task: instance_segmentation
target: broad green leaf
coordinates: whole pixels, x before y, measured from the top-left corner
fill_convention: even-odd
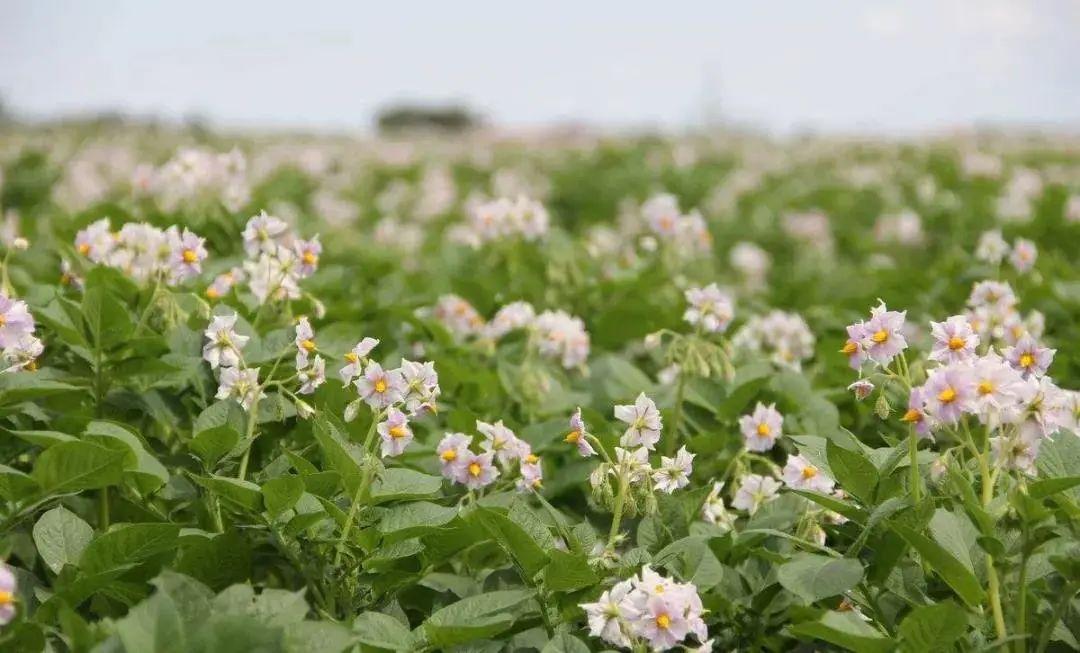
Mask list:
[[[394,651],[412,651],[416,649],[412,632],[404,625],[392,616],[378,612],[368,611],[357,615],[352,624],[352,630],[356,638],[361,644]]]
[[[344,440],[339,430],[321,414],[313,418],[313,432],[322,450],[325,463],[340,475],[342,483],[349,497],[354,496],[361,484],[363,473],[360,464],[363,458],[361,447]]]
[[[590,566],[584,555],[565,552],[557,549],[549,551],[550,563],[544,569],[544,585],[550,591],[563,591],[567,592],[579,590],[597,584],[600,579]]]
[[[563,630],[556,632],[554,636],[544,647],[540,653],[589,653],[590,650],[588,646],[578,638]]]
[[[458,512],[455,507],[444,507],[433,503],[420,501],[411,503],[398,504],[386,510],[378,525],[378,531],[384,535],[392,535],[396,540],[420,535],[447,524],[457,516]]]
[[[864,571],[861,563],[857,560],[849,558],[837,558],[807,553],[801,553],[796,555],[788,562],[777,568],[777,578],[782,586],[809,603],[841,594],[851,589],[862,580]]]
[[[440,649],[471,641],[495,636],[509,629],[523,613],[535,607],[533,590],[500,590],[466,598],[435,611],[421,626],[429,642]]]
[[[791,633],[796,636],[812,638],[831,643],[858,653],[886,653],[895,649],[895,644],[892,640],[873,628],[852,611],[843,612],[827,611],[819,620],[799,623],[790,628]]]
[[[0,464],[0,497],[9,501],[16,501],[36,494],[39,489],[38,483],[30,476],[6,465]]]
[[[167,594],[158,593],[131,609],[127,615],[116,623],[116,631],[126,651],[153,651],[157,653],[188,653],[184,628],[174,602]]]
[[[33,538],[39,554],[50,569],[55,573],[59,573],[65,564],[77,564],[82,553],[93,537],[93,529],[83,520],[62,506],[58,506],[43,514],[33,526]]]
[[[521,526],[499,512],[489,508],[478,507],[468,517],[468,521],[479,524],[504,550],[522,569],[531,580],[550,560],[545,552]]]
[[[125,473],[131,477],[141,493],[146,495],[153,492],[169,481],[168,471],[146,448],[143,442],[125,426],[112,422],[97,420],[88,423],[83,435],[84,440],[112,448],[117,448],[128,452],[125,462]]]
[[[1080,485],[1080,476],[1070,476],[1066,477],[1043,479],[1031,483],[1028,487],[1028,493],[1032,498],[1039,499],[1045,498],[1053,495],[1073,488]]]
[[[395,467],[387,469],[372,483],[370,495],[371,501],[376,504],[392,501],[402,501],[437,497],[442,485],[442,478],[422,473],[406,468]]]
[[[192,479],[205,488],[245,509],[256,512],[263,509],[263,501],[259,486],[252,482],[235,478],[222,476],[215,476],[205,477],[192,475]]]
[[[832,476],[845,491],[857,498],[865,504],[872,504],[878,481],[877,467],[861,452],[854,451],[843,448],[829,441],[826,446],[826,454]]]
[[[360,640],[343,625],[330,621],[303,621],[287,624],[284,628],[284,653],[341,653]]]
[[[179,528],[176,524],[133,523],[117,525],[105,533],[98,536],[83,551],[79,564],[86,573],[104,572],[140,563],[153,556],[170,551],[176,547]]]
[[[916,651],[946,650],[951,649],[951,645],[965,633],[968,627],[968,619],[964,610],[951,601],[944,601],[937,604],[917,607],[901,622],[898,632],[905,650]]]
[[[69,493],[115,485],[121,481],[125,452],[88,442],[72,441],[57,444],[47,449],[40,454],[33,468],[32,476],[46,494],[52,495]]]
[[[979,606],[983,599],[984,592],[977,578],[971,570],[939,544],[906,526],[895,524],[891,527],[899,535],[914,549],[918,552],[937,574],[971,607]]]
[[[202,430],[197,433],[189,445],[192,452],[201,459],[207,470],[213,469],[216,464],[236,447],[242,435],[230,425],[222,425]]]
[[[287,475],[269,480],[261,486],[261,490],[266,510],[272,517],[276,517],[296,504],[304,492],[304,484],[302,479],[297,476]]]

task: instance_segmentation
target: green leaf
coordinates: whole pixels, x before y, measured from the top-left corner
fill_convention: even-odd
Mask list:
[[[296,504],[304,492],[304,482],[299,476],[287,475],[269,480],[262,485],[261,490],[266,510],[272,517],[276,517]]]
[[[544,577],[545,587],[550,591],[562,591],[567,592],[579,590],[597,584],[600,579],[590,566],[584,555],[565,552],[557,549],[549,551],[550,563],[544,569]]]
[[[396,505],[386,510],[378,525],[378,531],[384,535],[392,535],[397,539],[402,539],[427,533],[447,524],[457,516],[457,509],[453,507],[445,507],[429,502],[415,502]]]
[[[126,651],[153,651],[157,653],[188,653],[184,629],[174,602],[168,595],[158,593],[131,609],[127,615],[116,623],[116,631]]]
[[[523,612],[535,606],[533,590],[500,590],[466,598],[435,611],[421,626],[429,642],[437,648],[446,648],[466,642],[495,636],[509,629]]]
[[[43,371],[21,372],[17,374],[6,374],[0,375],[0,405],[8,405],[45,398],[54,395],[85,391],[81,388],[52,378]]]
[[[858,653],[885,653],[895,649],[895,643],[865,622],[852,611],[843,612],[827,611],[818,621],[802,622],[790,628],[791,633],[796,636],[813,638],[834,644]]]
[[[951,645],[965,633],[968,627],[968,619],[964,610],[951,601],[944,601],[937,604],[916,607],[903,621],[897,630],[906,651],[921,651],[951,649]]]
[[[841,594],[851,589],[862,580],[864,571],[861,563],[857,560],[849,558],[837,558],[801,552],[777,569],[777,579],[783,587],[809,603]]]
[[[263,510],[262,494],[258,485],[249,481],[230,477],[218,476],[203,477],[193,475],[192,479],[205,488],[245,509],[255,512]]]
[[[522,569],[531,580],[550,560],[544,551],[524,528],[499,512],[489,508],[479,507],[468,516],[469,521],[480,525]]]
[[[872,461],[861,452],[852,451],[841,447],[829,441],[826,446],[826,454],[833,477],[844,490],[857,498],[865,504],[872,504],[874,499],[874,493],[878,483],[878,472]]]
[[[42,452],[35,463],[32,473],[34,479],[48,495],[63,494],[104,487],[117,484],[121,481],[125,452],[82,441],[71,441],[57,444]]]
[[[340,430],[321,413],[313,419],[313,433],[320,446],[326,464],[340,475],[342,483],[350,497],[355,495],[362,481],[363,472],[360,463],[364,455],[361,447],[345,440]]]
[[[565,631],[565,629],[557,632],[541,651],[541,653],[589,653],[590,649],[584,642]]]
[[[356,635],[343,625],[329,621],[302,621],[284,626],[284,653],[340,653],[354,644],[358,641]]]
[[[82,311],[91,343],[96,351],[105,351],[127,340],[134,330],[134,324],[127,306],[114,294],[111,280],[105,267],[96,267],[87,274],[82,304]]]
[[[173,524],[135,523],[118,525],[93,540],[82,553],[79,564],[82,570],[88,574],[104,572],[140,563],[153,556],[173,550],[176,546],[180,528]]]
[[[974,607],[980,605],[985,595],[978,580],[972,571],[939,544],[906,526],[893,524],[892,529],[923,557],[923,558],[946,583],[970,606]]]
[[[207,470],[211,470],[219,461],[237,446],[241,437],[240,433],[230,425],[222,425],[203,430],[197,433],[189,444],[191,451],[200,458]]]
[[[174,567],[177,571],[197,579],[212,589],[221,589],[235,583],[244,581],[250,576],[252,555],[250,545],[244,536],[235,531],[229,531],[223,534],[207,535],[197,535],[184,538],[181,544],[180,553]]]
[[[352,630],[360,644],[395,651],[412,651],[416,649],[412,632],[404,625],[392,616],[378,612],[370,611],[359,614],[353,621]]]
[[[426,474],[406,468],[395,467],[387,469],[372,484],[370,494],[371,501],[375,504],[393,501],[403,501],[437,497],[442,486],[442,478]]]
[[[1042,499],[1073,488],[1080,485],[1080,476],[1070,476],[1066,477],[1043,479],[1032,482],[1028,487],[1028,495],[1035,499]]]
[[[76,564],[84,550],[93,538],[93,529],[83,520],[62,506],[58,506],[43,514],[33,526],[33,538],[39,554],[50,569],[55,573],[59,573],[65,564]]]
[[[0,497],[9,501],[17,501],[35,495],[39,489],[38,483],[30,476],[19,470],[0,464]]]
[[[96,419],[88,424],[83,435],[83,439],[107,447],[120,449],[126,452],[125,466],[125,474],[130,476],[142,494],[152,493],[169,481],[169,472],[146,448],[140,438],[123,425]]]

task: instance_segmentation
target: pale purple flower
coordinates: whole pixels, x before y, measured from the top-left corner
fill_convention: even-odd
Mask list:
[[[208,255],[204,245],[206,239],[199,237],[185,228],[177,241],[173,243],[170,258],[170,267],[171,277],[174,282],[181,282],[196,276],[201,273],[201,265]]]
[[[14,574],[6,564],[0,562],[0,626],[6,625],[13,620],[16,612],[15,603],[17,587],[17,580]]]
[[[325,361],[321,356],[316,355],[313,362],[309,368],[302,369],[298,373],[298,379],[301,385],[298,391],[299,394],[313,394],[317,388],[325,382]]]
[[[585,611],[591,636],[598,637],[611,644],[624,648],[630,648],[630,641],[623,629],[623,625],[637,615],[627,598],[634,587],[629,579],[618,583],[609,590],[602,593],[596,602],[580,604],[580,607]]]
[[[400,456],[413,438],[413,433],[409,425],[407,417],[404,413],[396,408],[392,407],[387,410],[386,419],[378,424],[377,430],[381,438],[381,457]]]
[[[624,447],[643,446],[652,451],[660,437],[662,426],[662,417],[654,402],[643,393],[639,393],[633,405],[618,405],[614,407],[614,417],[628,425],[620,440],[620,444]]]
[[[990,439],[991,454],[995,464],[1005,469],[1017,470],[1032,476],[1036,473],[1035,462],[1038,456],[1043,437],[1037,426],[1024,424],[1015,434],[997,436]]]
[[[697,327],[708,333],[720,333],[726,330],[734,317],[734,308],[731,298],[718,287],[714,282],[703,288],[691,288],[685,291],[685,298],[689,305],[682,318],[691,325]]]
[[[653,472],[654,487],[658,490],[670,494],[676,490],[684,487],[689,484],[692,471],[692,465],[695,455],[688,452],[684,445],[679,450],[674,458],[662,456],[660,467]]]
[[[986,306],[991,306],[1001,309],[1010,309],[1016,305],[1017,299],[1014,291],[1008,283],[992,280],[985,280],[974,284],[973,288],[968,300],[968,305],[974,308]]]
[[[439,443],[436,451],[440,462],[442,475],[450,480],[456,476],[458,469],[471,454],[469,447],[472,441],[472,437],[461,433],[447,433]]]
[[[238,318],[237,313],[229,315],[214,315],[204,334],[207,340],[202,352],[203,357],[210,365],[213,370],[219,367],[237,367],[240,363],[240,352],[250,338],[236,332],[235,327]]]
[[[76,234],[75,245],[79,253],[88,257],[93,263],[100,263],[104,262],[112,250],[117,241],[112,232],[109,218],[101,218]]]
[[[975,361],[971,368],[975,390],[972,410],[977,414],[982,422],[992,426],[1002,422],[1011,422],[1018,417],[1019,404],[1024,390],[1024,382],[1020,373],[995,353],[991,352]]]
[[[253,257],[261,252],[273,255],[277,253],[278,245],[287,243],[290,236],[288,224],[279,218],[262,211],[259,215],[251,217],[242,233],[245,251],[249,257]]]
[[[436,401],[441,393],[438,376],[433,362],[415,362],[402,359],[400,368],[405,385],[405,396],[404,400],[406,408],[411,415],[416,416],[429,411],[434,412],[436,408]]]
[[[542,486],[543,475],[539,457],[532,453],[528,453],[520,458],[519,465],[520,477],[517,482],[516,486],[519,492],[527,492],[539,490]]]
[[[512,430],[505,426],[501,419],[493,424],[477,420],[476,429],[484,438],[481,442],[481,449],[494,455],[500,464],[505,466],[512,461],[521,458],[529,453],[529,445],[519,439]]]
[[[303,278],[308,277],[314,273],[318,266],[320,257],[323,249],[317,235],[309,240],[297,240],[294,245],[296,255],[299,262],[297,269],[298,277]]]
[[[24,301],[11,299],[6,294],[0,293],[0,348],[5,348],[17,344],[25,336],[33,333],[35,329],[35,321]]]
[[[702,519],[711,524],[722,527],[725,531],[732,529],[734,523],[734,516],[727,509],[722,494],[724,486],[724,482],[714,482],[712,488],[707,496],[702,508]]]
[[[581,415],[581,410],[579,406],[571,416],[570,421],[570,430],[564,438],[565,442],[576,445],[579,452],[583,457],[593,456],[597,453],[588,440],[586,426]]]
[[[617,466],[627,470],[627,478],[631,484],[637,484],[642,482],[651,475],[652,470],[649,461],[649,450],[643,446],[635,450],[631,451],[618,447],[615,448]],[[603,469],[599,467],[596,469]]]
[[[1003,353],[1005,359],[1026,378],[1043,376],[1048,369],[1057,350],[1043,346],[1030,336],[1023,336],[1014,346],[1006,348]]]
[[[747,474],[741,480],[732,503],[733,508],[745,511],[752,515],[765,503],[776,497],[782,483],[774,478],[757,474]]]
[[[301,317],[298,322],[295,328],[295,332],[294,343],[297,349],[295,364],[297,370],[301,370],[307,366],[309,361],[309,355],[317,350],[317,346],[314,339],[314,332],[307,317]]]
[[[381,365],[373,361],[368,363],[363,374],[354,382],[362,399],[372,408],[381,409],[403,401],[405,386],[403,377],[399,370],[392,370],[384,371]]]
[[[775,408],[775,404],[765,405],[758,401],[752,414],[740,417],[739,422],[745,445],[749,451],[762,452],[772,449],[776,441],[782,434],[783,417]]]
[[[688,623],[682,606],[661,595],[655,595],[648,598],[643,610],[634,623],[634,629],[636,633],[645,638],[654,651],[663,651],[673,647],[684,639],[690,632]]]
[[[901,417],[901,421],[910,424],[914,427],[917,434],[921,437],[931,437],[931,421],[925,413],[925,392],[923,387],[914,387],[909,395],[908,407],[906,411]]]
[[[344,355],[344,359],[346,363],[338,373],[344,384],[349,384],[357,377],[362,374],[364,366],[371,351],[379,344],[380,340],[370,337],[365,337],[354,346],[352,350]]]
[[[953,424],[957,422],[964,413],[972,410],[976,392],[976,385],[970,365],[957,364],[930,370],[926,383],[922,386],[926,412],[938,422]]]
[[[536,315],[534,307],[530,303],[523,301],[517,301],[500,308],[492,319],[484,328],[483,332],[486,337],[496,340],[515,330],[524,328],[532,324]]]
[[[980,237],[975,252],[975,257],[979,260],[994,265],[998,265],[1009,254],[1010,250],[1008,243],[1004,239],[1000,231],[994,230],[983,232]]]
[[[1037,248],[1034,242],[1026,239],[1017,239],[1014,244],[1012,251],[1009,257],[1010,262],[1017,271],[1021,273],[1025,273],[1031,270],[1035,264],[1037,257]]]
[[[782,477],[784,482],[789,488],[794,489],[814,491],[826,494],[831,493],[834,487],[834,481],[815,466],[802,455],[789,455],[786,463],[782,471]]]
[[[494,453],[475,454],[466,450],[460,463],[455,469],[453,480],[458,483],[465,485],[469,489],[479,489],[492,483],[500,474],[499,470],[493,463]]]
[[[906,312],[889,311],[883,302],[871,310],[871,317],[864,325],[862,344],[869,358],[883,366],[889,364],[893,358],[908,346],[903,332],[906,316]]]
[[[846,389],[852,392],[857,400],[863,400],[870,396],[875,388],[874,384],[868,379],[864,378],[863,379],[859,379],[849,385]]]
[[[848,337],[840,352],[847,357],[850,367],[857,372],[868,358],[866,350],[862,343],[868,336],[865,323],[861,321],[846,327]]]
[[[943,322],[931,322],[931,335],[935,339],[929,359],[948,364],[961,362],[972,358],[980,342],[980,338],[975,332],[967,318],[962,315],[956,315],[948,318]]]

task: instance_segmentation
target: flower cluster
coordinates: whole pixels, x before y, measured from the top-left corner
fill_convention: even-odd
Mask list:
[[[35,335],[36,323],[25,302],[21,300],[10,298],[0,291],[0,349],[2,349],[3,367],[2,373],[11,373],[23,370],[32,370],[36,368],[36,359],[45,351],[42,342]]]
[[[201,273],[203,261],[208,257],[204,244],[205,240],[185,228],[181,231],[175,224],[164,230],[147,223],[126,223],[117,231],[112,231],[109,218],[102,218],[77,233],[75,240],[75,246],[78,252],[94,263],[116,268],[137,281],[159,280],[170,285],[176,285],[189,280]]]
[[[799,315],[778,310],[773,310],[764,315],[751,316],[732,338],[732,344],[736,349],[766,353],[775,364],[799,370],[802,362],[812,357],[814,352],[815,337],[804,319]]]
[[[244,261],[242,271],[235,269],[218,276],[207,290],[207,297],[219,297],[230,289],[234,283],[246,281],[250,290],[261,305],[271,301],[293,300],[301,297],[299,282],[313,274],[317,269],[322,251],[322,246],[317,236],[309,240],[299,238],[285,220],[263,212],[250,218],[243,231],[243,245],[248,258]]]
[[[734,316],[734,307],[730,296],[723,292],[716,284],[712,283],[703,288],[694,287],[686,290],[685,295],[688,307],[683,316],[685,321],[707,333],[721,333],[727,330]]]
[[[249,412],[264,394],[258,380],[259,368],[248,368],[244,362],[242,351],[251,337],[242,335],[236,331],[237,313],[229,315],[215,315],[212,319],[204,333],[206,340],[203,349],[203,359],[209,363],[212,370],[217,370],[219,386],[216,396],[219,400],[234,399]]]
[[[532,452],[531,446],[519,437],[501,421],[490,423],[477,420],[475,429],[481,434],[480,453],[470,450],[474,437],[463,433],[447,433],[436,448],[443,477],[474,491],[487,486],[504,474],[511,475],[516,464],[518,473],[516,488],[523,493],[539,490],[542,486],[543,476],[540,458]]]
[[[1011,264],[1019,273],[1025,273],[1031,270],[1035,265],[1038,253],[1036,245],[1033,241],[1021,238],[1017,239],[1011,247],[1004,238],[999,230],[991,230],[983,233],[980,237],[975,252],[976,259],[994,265],[1000,265],[1006,256]]]
[[[679,248],[694,252],[709,252],[712,244],[712,236],[701,214],[695,210],[685,214],[681,212],[678,200],[673,194],[659,194],[646,201],[641,207],[640,212],[652,234],[662,241],[672,243]]]
[[[490,201],[474,202],[468,209],[468,222],[457,229],[453,235],[456,240],[478,247],[485,243],[519,237],[527,241],[535,241],[545,236],[549,229],[550,219],[546,208],[539,202],[524,196],[519,196],[515,199],[502,198]]]
[[[906,312],[889,311],[883,301],[878,306],[872,309],[870,318],[865,321],[859,321],[847,327],[847,339],[841,351],[847,358],[852,369],[861,370],[862,364],[868,360],[879,366],[886,367],[908,346],[904,332],[906,317]]]
[[[711,650],[712,646],[703,617],[705,611],[695,586],[691,583],[682,583],[658,574],[646,564],[639,574],[620,582],[600,595],[597,601],[580,605],[586,614],[591,635],[617,647],[636,650],[640,643],[646,644],[654,651],[665,651],[685,642],[691,635],[701,646],[700,650]]]
[[[247,173],[247,163],[245,157],[236,149],[223,154],[199,148],[182,148],[168,161],[158,169],[148,166],[138,166],[131,182],[136,193],[154,196],[162,208],[171,212],[186,204],[209,201],[219,202],[229,211],[236,212],[249,202],[251,193]]]
[[[362,405],[367,404],[378,417],[386,417],[389,421],[389,413],[393,408],[412,419],[436,410],[436,402],[441,393],[437,374],[433,362],[419,362],[402,359],[399,368],[386,370],[382,365],[370,359],[370,354],[379,343],[376,338],[362,338],[344,357],[345,364],[338,372],[343,384],[356,386],[359,397],[346,406],[344,418],[348,422],[356,418]],[[400,447],[391,447],[395,455],[400,454],[411,439],[411,432],[403,431],[395,437],[401,438],[408,434],[408,440],[399,443]],[[388,429],[395,425],[405,427],[401,422],[402,418],[397,417]]]

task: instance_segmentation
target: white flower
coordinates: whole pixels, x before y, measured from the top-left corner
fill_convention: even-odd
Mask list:
[[[685,296],[689,306],[683,317],[691,326],[700,326],[706,333],[719,333],[726,330],[733,318],[734,314],[733,304],[729,296],[720,290],[717,284],[713,283],[703,288],[691,288],[685,291]]]
[[[235,325],[238,318],[237,313],[230,315],[215,315],[212,319],[204,334],[208,341],[204,346],[202,354],[204,359],[209,362],[212,369],[220,367],[237,367],[240,363],[240,352],[249,340],[248,336],[241,335],[235,331]]]
[[[765,405],[758,402],[752,414],[740,417],[739,422],[745,445],[749,451],[762,452],[772,449],[776,441],[782,434],[783,417],[775,408],[775,404]]]
[[[734,523],[734,516],[728,512],[723,499],[722,494],[724,486],[724,482],[715,482],[702,507],[702,518],[707,522],[721,527],[725,530],[730,530]]]
[[[259,399],[265,396],[258,384],[258,368],[241,369],[237,367],[223,367],[220,373],[219,388],[215,397],[220,400],[234,398],[245,410],[250,411]]]
[[[656,489],[671,494],[674,490],[684,487],[689,484],[692,471],[692,463],[695,455],[688,452],[684,446],[679,449],[674,459],[662,456],[660,467],[653,472],[653,479]]]
[[[378,339],[365,337],[354,346],[352,350],[344,355],[344,359],[346,363],[338,373],[344,384],[349,384],[357,377],[361,375],[369,354],[380,342]]]
[[[809,462],[803,455],[789,455],[785,466],[782,472],[782,477],[788,488],[814,491],[827,494],[833,490],[834,481]]]
[[[596,602],[579,605],[586,613],[591,636],[600,638],[609,643],[622,648],[630,648],[630,642],[622,626],[636,616],[637,612],[626,599],[633,588],[631,581],[627,580],[617,584],[610,590],[603,592]]]
[[[384,371],[381,365],[375,362],[370,362],[367,366],[363,375],[356,379],[355,384],[358,389],[360,396],[371,408],[381,409],[400,402],[404,399],[405,386],[401,372],[397,370]]]
[[[298,372],[298,376],[301,386],[298,390],[299,394],[313,394],[317,388],[325,382],[325,361],[321,356],[316,355],[310,368],[303,369]]]
[[[413,438],[413,433],[408,423],[407,416],[396,408],[392,407],[387,410],[386,419],[378,424],[377,431],[381,438],[381,456],[384,457],[401,455]]]
[[[307,317],[301,317],[296,325],[294,341],[297,351],[295,363],[297,370],[301,370],[307,366],[309,361],[309,355],[316,351],[317,347],[314,338],[314,332]]]
[[[781,486],[780,482],[773,478],[756,474],[746,474],[741,480],[732,504],[734,508],[746,511],[752,515],[759,509],[761,505],[773,499],[777,494]]]
[[[481,447],[484,451],[493,453],[501,465],[506,465],[510,462],[525,457],[530,451],[529,445],[517,438],[513,431],[506,427],[501,419],[493,424],[477,420],[476,429],[485,437],[481,442]]]
[[[662,426],[662,418],[654,402],[643,393],[639,393],[633,405],[618,405],[614,407],[614,417],[628,425],[620,440],[620,444],[625,447],[643,446],[649,450],[653,450],[660,437]]]

